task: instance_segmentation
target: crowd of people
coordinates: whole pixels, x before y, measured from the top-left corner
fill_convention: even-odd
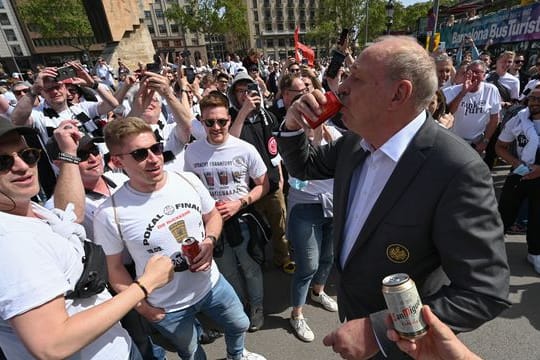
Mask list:
[[[467,52],[454,68],[455,59],[444,53],[428,54],[412,37],[388,36],[376,40],[354,57],[345,44],[337,46],[345,59],[334,78],[318,63],[311,67],[292,58],[266,63],[257,49],[250,50],[243,62],[234,55],[211,67],[198,60],[193,67],[179,55],[173,63],[156,55],[154,64],[140,64],[133,72],[119,59],[116,73],[102,57],[91,72],[76,61],[67,63],[75,76],[63,78],[56,67],[44,67],[27,80],[15,81],[0,98],[0,165],[0,267],[5,275],[0,280],[0,347],[8,359],[52,358],[111,359],[165,359],[164,345],[171,347],[181,359],[206,359],[204,344],[215,331],[199,320],[199,313],[208,316],[224,335],[227,359],[257,360],[266,358],[245,348],[246,333],[265,328],[263,263],[267,260],[290,276],[290,323],[294,335],[306,343],[316,339],[302,310],[308,298],[327,311],[338,312],[343,325],[324,337],[324,343],[346,359],[438,357],[443,352],[455,358],[477,359],[453,333],[473,330],[508,308],[509,271],[503,237],[526,223],[528,260],[540,274],[540,134],[540,79],[520,77],[524,57],[508,51],[499,55],[493,72],[488,59],[475,59]],[[422,311],[430,328],[422,340],[402,340],[392,329],[381,290],[381,280],[391,273],[407,273],[414,279],[426,308]],[[304,120],[318,118],[327,102],[324,92],[335,92],[342,104],[341,112],[314,129]],[[499,160],[512,166],[498,202],[495,195],[490,169]],[[108,283],[107,289],[79,291],[79,284],[90,269]],[[325,293],[325,284],[334,265],[339,275],[337,300]],[[195,240],[199,250],[193,257],[184,247],[186,239]],[[87,241],[100,246],[91,255]],[[154,341],[158,332],[167,344]],[[94,258],[102,261],[94,270]]]

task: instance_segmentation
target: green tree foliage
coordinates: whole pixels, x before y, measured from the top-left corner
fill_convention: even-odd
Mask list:
[[[173,4],[166,10],[165,15],[167,19],[177,22],[183,31],[198,32],[207,35],[227,34],[228,33],[234,34],[239,40],[247,40],[249,32],[246,15],[247,9],[243,0],[188,0],[184,6]]]
[[[86,50],[94,43],[93,32],[81,0],[20,0],[17,5],[20,15],[29,28],[37,30],[43,38],[49,39],[62,38],[67,38],[71,39],[71,46],[80,49]]]

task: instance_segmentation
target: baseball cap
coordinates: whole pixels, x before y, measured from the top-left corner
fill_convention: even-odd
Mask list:
[[[20,135],[27,135],[36,134],[36,130],[33,128],[21,126],[21,127],[14,126],[12,122],[6,118],[0,117],[0,137],[11,132],[16,132]]]

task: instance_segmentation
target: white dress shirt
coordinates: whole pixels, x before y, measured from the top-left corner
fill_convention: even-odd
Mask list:
[[[418,116],[381,146],[377,149],[375,149],[363,139],[360,144],[364,150],[370,152],[362,166],[358,166],[354,171],[351,181],[351,186],[348,203],[346,221],[344,229],[344,240],[340,256],[340,263],[343,268],[352,249],[368,216],[401,157],[407,148],[412,139],[426,120],[426,115],[424,110]]]

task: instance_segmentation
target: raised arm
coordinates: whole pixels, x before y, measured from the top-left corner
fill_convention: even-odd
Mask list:
[[[28,350],[38,359],[62,359],[70,356],[93,341],[120,320],[128,311],[145,298],[145,293],[139,285],[132,284],[115,297],[101,304],[71,316],[66,312],[64,296],[60,295],[48,302],[13,318],[9,320],[10,324],[15,330]],[[149,293],[166,284],[172,277],[173,266],[171,260],[167,256],[155,255],[148,261],[144,274],[139,278],[139,282]]]

